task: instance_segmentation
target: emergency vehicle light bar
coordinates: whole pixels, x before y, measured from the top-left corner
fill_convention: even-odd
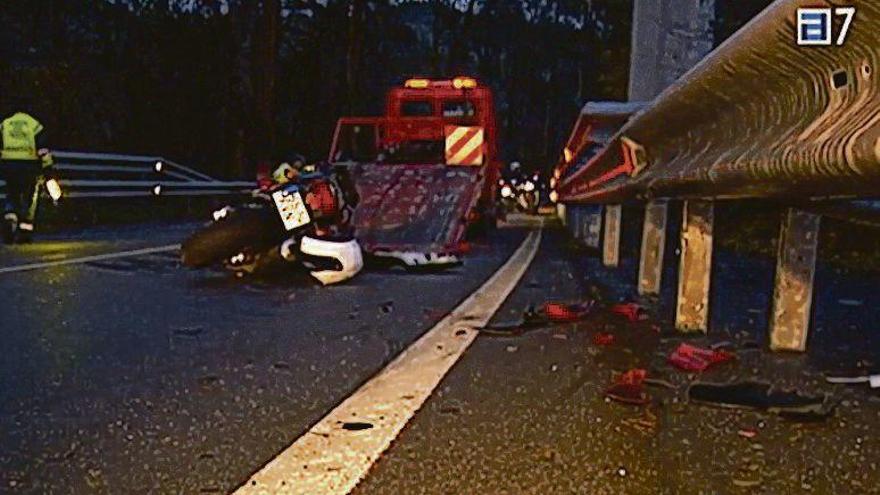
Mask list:
[[[430,86],[430,81],[427,79],[410,79],[405,82],[405,88],[416,89],[424,89]]]
[[[445,84],[447,88],[450,81],[434,81],[424,78],[413,78],[407,80],[404,85],[407,89],[425,89],[435,85],[440,86]],[[453,88],[458,89],[473,89],[477,87],[477,80],[471,77],[465,77],[457,77],[451,80]]]
[[[477,87],[477,82],[474,78],[468,77],[456,77],[453,81],[453,87],[456,89],[472,89]]]

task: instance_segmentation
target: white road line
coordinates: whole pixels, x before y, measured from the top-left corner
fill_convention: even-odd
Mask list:
[[[27,264],[16,265],[5,267],[0,267],[0,274],[28,271],[66,265],[79,264],[98,261],[131,257],[149,254],[180,250],[180,244],[170,245],[104,254],[52,261]]]
[[[541,231],[532,232],[506,263],[482,286],[441,321],[400,354],[394,360],[261,469],[235,491],[233,495],[282,494],[335,495],[347,494],[357,485],[427,399],[453,365],[457,362],[479,333],[476,329],[486,325],[517,284],[533,260],[541,241]]]

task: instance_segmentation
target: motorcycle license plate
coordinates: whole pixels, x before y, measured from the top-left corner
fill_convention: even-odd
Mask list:
[[[272,196],[282,221],[286,230],[290,231],[306,225],[311,221],[309,213],[300,193],[296,191],[290,191],[280,190],[273,193]]]

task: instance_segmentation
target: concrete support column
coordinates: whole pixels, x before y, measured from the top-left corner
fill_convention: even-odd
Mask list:
[[[604,234],[603,257],[603,265],[610,267],[617,267],[619,263],[619,256],[621,229],[621,215],[622,217],[621,205],[606,205],[604,215]]]
[[[663,200],[650,202],[646,205],[641,248],[638,284],[638,293],[642,295],[655,295],[660,293],[667,222],[667,202]]]
[[[706,201],[685,201],[683,211],[683,221],[681,235],[681,251],[676,312],[676,329],[685,332],[707,332],[709,319],[709,296],[711,277],[713,239],[714,203]]]
[[[820,216],[795,209],[789,208],[782,222],[780,234],[773,303],[770,326],[770,347],[774,350],[805,351],[810,320],[820,224]]]

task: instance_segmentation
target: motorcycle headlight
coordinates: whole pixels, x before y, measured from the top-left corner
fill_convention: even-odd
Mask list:
[[[526,181],[523,186],[523,188],[526,192],[530,192],[534,191],[536,187],[534,183],[531,181]]]
[[[514,194],[510,186],[504,185],[501,189],[501,196],[505,198],[510,197]]]

